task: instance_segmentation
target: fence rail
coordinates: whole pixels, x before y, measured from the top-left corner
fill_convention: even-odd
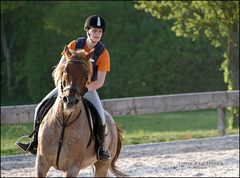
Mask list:
[[[102,100],[103,106],[110,114],[114,116],[119,115],[130,115],[150,113],[163,112],[167,112],[186,111],[204,109],[218,109],[217,115],[218,119],[218,128],[220,135],[225,135],[225,129],[226,125],[225,123],[226,107],[239,107],[239,90],[235,90],[233,91],[220,91],[210,92],[192,93],[182,94],[162,95],[154,96],[138,97],[115,99],[110,99]],[[34,110],[37,105],[23,105],[19,106],[9,106],[1,107],[1,124],[34,122],[33,121]]]

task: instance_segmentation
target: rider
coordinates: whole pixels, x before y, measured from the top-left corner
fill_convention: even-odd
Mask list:
[[[105,23],[104,19],[100,16],[96,15],[90,15],[86,20],[84,25],[84,29],[87,37],[81,37],[75,40],[71,41],[68,45],[69,48],[73,50],[79,49],[83,49],[87,52],[90,52],[94,47],[94,53],[92,58],[94,61],[92,62],[93,70],[93,74],[90,83],[86,85],[85,92],[86,93],[82,96],[93,104],[97,110],[99,114],[101,119],[98,123],[99,124],[98,128],[98,134],[100,145],[97,152],[97,158],[100,160],[106,160],[111,158],[110,154],[107,148],[105,148],[105,117],[103,108],[99,97],[96,90],[100,88],[104,85],[106,75],[110,70],[110,57],[108,51],[105,46],[102,42],[100,42],[102,36],[105,30]],[[31,152],[32,154],[36,154],[37,146],[38,142],[37,138],[38,134],[38,128],[43,118],[39,118],[44,109],[43,108],[49,107],[49,103],[57,98],[58,94],[58,90],[59,89],[55,88],[38,104],[35,110],[34,121],[34,126],[35,130],[33,138],[31,142],[25,144],[20,142],[16,143],[18,147],[23,150]],[[63,54],[59,63],[60,64],[65,63],[66,59],[63,53]]]

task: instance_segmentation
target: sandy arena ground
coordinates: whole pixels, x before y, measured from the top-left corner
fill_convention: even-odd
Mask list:
[[[214,138],[202,139],[183,141],[179,141],[164,143],[151,144],[124,146],[117,164],[120,170],[131,177],[206,177],[239,177],[239,135],[234,135],[232,136],[218,137]],[[34,177],[34,172],[35,156],[31,155],[19,155],[21,156],[1,157],[1,177]],[[93,173],[91,168],[88,168],[79,172],[79,177],[92,177]],[[51,167],[47,177],[58,177],[63,175],[62,172],[58,171]],[[110,172],[108,176],[113,176]]]

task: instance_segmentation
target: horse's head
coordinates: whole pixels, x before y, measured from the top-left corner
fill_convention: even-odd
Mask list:
[[[55,84],[59,86],[60,93],[59,93],[64,104],[64,109],[71,110],[75,109],[74,108],[79,102],[81,98],[88,79],[89,69],[90,60],[93,54],[93,49],[92,51],[88,53],[83,50],[79,50],[75,51],[71,50],[66,46],[64,49],[64,54],[66,58],[66,62],[65,65],[58,65],[58,67],[54,70],[53,75],[53,79],[54,77]]]

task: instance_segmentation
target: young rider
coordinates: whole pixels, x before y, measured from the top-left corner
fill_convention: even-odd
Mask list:
[[[95,47],[94,53],[92,58],[95,62],[92,62],[93,70],[93,74],[90,83],[86,85],[86,90],[83,96],[85,98],[93,104],[97,110],[100,116],[99,128],[98,134],[100,141],[100,145],[102,145],[98,148],[97,155],[97,159],[102,160],[110,159],[110,153],[104,145],[105,139],[105,117],[103,108],[99,97],[96,90],[100,88],[104,85],[106,75],[110,70],[110,59],[108,51],[103,43],[100,41],[105,30],[105,22],[103,18],[96,15],[92,15],[87,18],[84,25],[84,29],[87,37],[81,37],[69,43],[68,47],[73,50],[79,49],[83,49],[89,53]],[[30,142],[25,144],[20,142],[16,143],[18,147],[23,150],[31,152],[32,154],[36,154],[37,146],[37,142],[38,144],[37,138],[38,128],[43,118],[38,117],[46,110],[44,108],[49,107],[49,103],[57,98],[58,94],[58,90],[59,89],[55,88],[39,103],[35,110],[34,122],[34,126],[36,130],[34,133],[33,140]],[[65,63],[66,59],[63,54],[59,63]]]

